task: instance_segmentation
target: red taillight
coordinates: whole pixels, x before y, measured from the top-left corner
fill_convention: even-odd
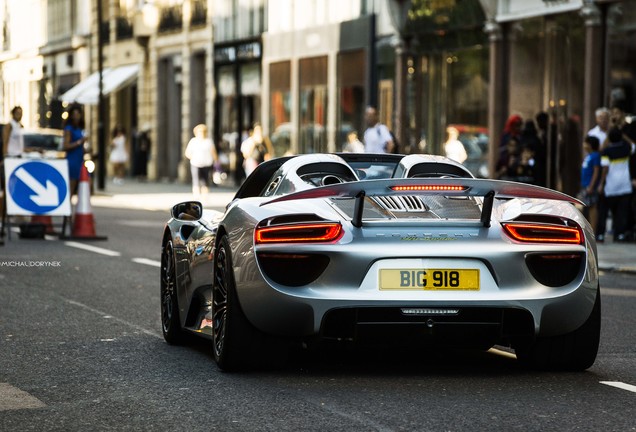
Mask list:
[[[313,223],[259,227],[255,229],[255,244],[269,243],[306,242],[330,242],[337,241],[342,236],[343,232],[341,223]]]
[[[521,242],[540,243],[575,244],[583,244],[583,239],[582,230],[578,227],[571,227],[551,225],[524,223],[503,223],[503,228],[507,235],[513,239]]]
[[[400,191],[423,191],[446,192],[461,192],[467,190],[467,187],[463,186],[443,185],[405,185],[403,186],[394,186],[390,187],[391,190],[399,192]]]

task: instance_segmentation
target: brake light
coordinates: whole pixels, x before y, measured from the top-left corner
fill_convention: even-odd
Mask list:
[[[333,242],[339,240],[343,234],[341,223],[331,222],[329,223],[305,223],[289,225],[257,227],[255,231],[255,244],[274,243],[284,243],[291,242],[295,243],[312,242]]]
[[[581,228],[577,227],[572,227],[540,224],[518,223],[503,223],[504,230],[509,237],[520,242],[541,243],[574,244],[583,244],[583,236]]]
[[[432,191],[439,192],[437,191],[446,192],[461,192],[467,190],[467,187],[463,186],[445,185],[405,185],[403,186],[394,186],[390,187],[390,189],[397,192],[404,191]]]

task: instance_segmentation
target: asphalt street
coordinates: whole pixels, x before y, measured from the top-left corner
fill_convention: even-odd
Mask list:
[[[216,368],[208,342],[197,342],[179,347],[167,345],[161,337],[159,305],[159,265],[161,231],[169,211],[94,206],[98,234],[108,237],[104,241],[24,240],[14,235],[0,250],[0,324],[0,431],[170,430],[269,431],[355,431],[596,430],[617,431],[636,430],[636,316],[636,274],[604,271],[601,278],[603,322],[600,352],[594,367],[583,373],[543,373],[525,370],[517,365],[514,355],[497,349],[486,352],[436,350],[422,356],[384,351],[365,352],[329,351],[299,355],[280,368],[239,374],[222,373]]]

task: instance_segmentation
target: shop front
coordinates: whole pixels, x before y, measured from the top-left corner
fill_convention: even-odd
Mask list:
[[[261,53],[262,49],[260,39],[245,41],[220,43],[215,45],[215,86],[217,90],[216,95],[214,125],[215,134],[214,139],[217,144],[219,152],[227,162],[228,168],[234,175],[235,182],[240,183],[245,174],[242,166],[243,158],[240,148],[242,142],[247,136],[254,123],[260,121],[261,113]]]

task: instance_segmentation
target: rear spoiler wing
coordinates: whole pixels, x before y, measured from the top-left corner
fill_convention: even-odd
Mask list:
[[[357,227],[362,226],[362,213],[365,196],[409,195],[432,195],[478,197],[483,197],[484,201],[480,220],[485,227],[489,227],[494,199],[499,198],[509,199],[514,198],[525,198],[545,200],[557,200],[577,204],[584,205],[581,201],[561,192],[538,186],[522,183],[498,180],[466,178],[409,178],[399,179],[367,180],[343,183],[309,189],[281,196],[260,204],[262,206],[274,203],[295,200],[322,198],[356,198],[356,202],[352,224]]]

